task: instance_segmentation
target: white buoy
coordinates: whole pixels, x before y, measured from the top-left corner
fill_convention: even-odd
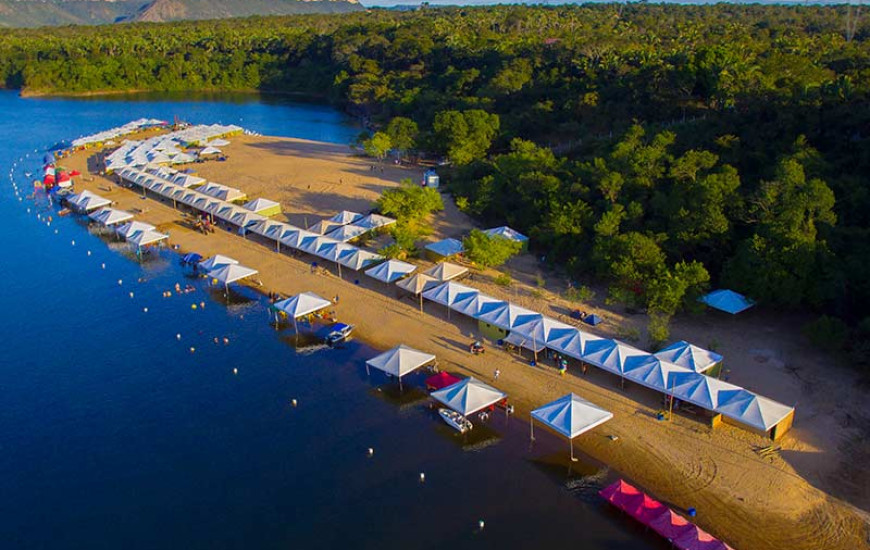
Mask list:
[[[144,307],[143,310],[143,312],[147,313],[148,312],[148,308],[146,307]]]
[[[233,371],[233,372],[236,376],[238,373],[238,368],[234,368]]]
[[[106,265],[105,267],[105,263],[102,263],[101,266],[102,269],[105,269]]]
[[[118,285],[122,285],[123,283],[122,279],[120,279],[117,281]]]
[[[193,353],[195,352],[195,347],[190,347],[190,352]]]
[[[129,293],[130,298],[133,298],[134,297],[134,293],[132,292]]]
[[[91,256],[91,252],[89,249],[87,252],[87,256]]]
[[[367,453],[369,457],[373,456],[374,452],[373,448],[369,447],[367,451]]]
[[[181,340],[181,335],[179,332],[176,336],[177,340],[181,341],[179,340]]]
[[[72,240],[71,243],[72,246],[75,246],[76,242],[75,244],[75,240]]]
[[[294,407],[296,407],[298,403],[296,399],[292,399],[291,401],[291,405]]]
[[[485,527],[485,523],[484,520],[480,519],[478,523],[479,529],[480,530],[482,531]]]
[[[425,473],[421,472],[419,475],[420,482],[423,483],[425,482]]]

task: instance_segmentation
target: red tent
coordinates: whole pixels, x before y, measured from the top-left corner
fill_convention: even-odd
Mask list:
[[[642,499],[634,505],[627,509],[626,512],[642,524],[649,526],[651,521],[662,515],[668,509],[665,505],[654,499],[644,494]]]
[[[691,529],[688,529],[673,541],[674,545],[681,550],[733,550],[728,545],[714,537],[697,526],[692,525]]]
[[[55,183],[55,178],[54,176],[49,174],[44,177],[43,184],[47,186],[50,185],[54,185]]]
[[[431,391],[437,390],[451,385],[460,381],[461,379],[443,371],[426,379],[425,382],[426,387]]]
[[[71,170],[73,171],[70,171],[69,175],[74,177],[76,176],[80,176],[81,174],[80,172],[76,170]]]
[[[686,519],[667,508],[667,510],[655,518],[648,524],[652,529],[665,538],[672,541],[693,528],[693,525]]]
[[[646,495],[642,493],[635,487],[621,479],[600,491],[599,495],[616,507],[624,511],[628,510],[639,505],[643,500]]]

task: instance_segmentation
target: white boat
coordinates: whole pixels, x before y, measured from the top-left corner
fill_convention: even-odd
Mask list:
[[[343,323],[337,323],[330,327],[331,331],[325,338],[327,344],[331,346],[336,345],[348,339],[354,328],[354,325],[345,324]]]
[[[469,431],[473,428],[473,424],[469,420],[459,413],[449,409],[444,408],[440,408],[438,412],[442,419],[449,425],[461,433]]]

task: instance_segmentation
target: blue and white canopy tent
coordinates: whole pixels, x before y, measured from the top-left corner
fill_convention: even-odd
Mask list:
[[[488,407],[492,406],[506,398],[507,394],[472,377],[470,377],[431,393],[432,397],[446,406],[466,417]]]
[[[573,393],[570,393],[550,403],[544,405],[532,411],[530,420],[531,438],[534,442],[534,421],[536,420],[568,439],[569,443],[572,461],[576,461],[573,454],[573,439],[613,418],[613,413],[601,408]]]
[[[298,333],[298,328],[297,319],[332,306],[332,302],[312,292],[304,292],[273,304],[274,310],[283,312],[293,319],[294,324],[294,328]]]

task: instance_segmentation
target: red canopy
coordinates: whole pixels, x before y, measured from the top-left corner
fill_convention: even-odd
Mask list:
[[[723,542],[714,537],[697,526],[693,525],[673,541],[674,545],[681,550],[733,550]]]
[[[70,176],[68,173],[64,172],[59,172],[57,179],[58,182],[65,182],[70,180]]]
[[[54,176],[49,174],[44,177],[43,184],[46,185],[50,185],[55,183],[55,178]]]
[[[666,511],[648,523],[651,528],[663,537],[672,541],[679,537],[687,531],[694,527],[689,521],[667,508]]]
[[[600,491],[599,495],[618,508],[625,511],[637,506],[641,503],[646,495],[642,493],[635,487],[621,479]]]
[[[71,170],[73,171],[70,171],[69,175],[74,177],[75,176],[80,176],[81,174],[80,172],[76,170]]]
[[[438,390],[456,383],[460,381],[461,379],[446,372],[442,371],[437,374],[426,379],[425,382],[426,387],[431,390]]]
[[[625,511],[644,525],[649,525],[651,521],[662,515],[665,511],[669,510],[665,505],[654,499],[644,494],[642,499]]]

